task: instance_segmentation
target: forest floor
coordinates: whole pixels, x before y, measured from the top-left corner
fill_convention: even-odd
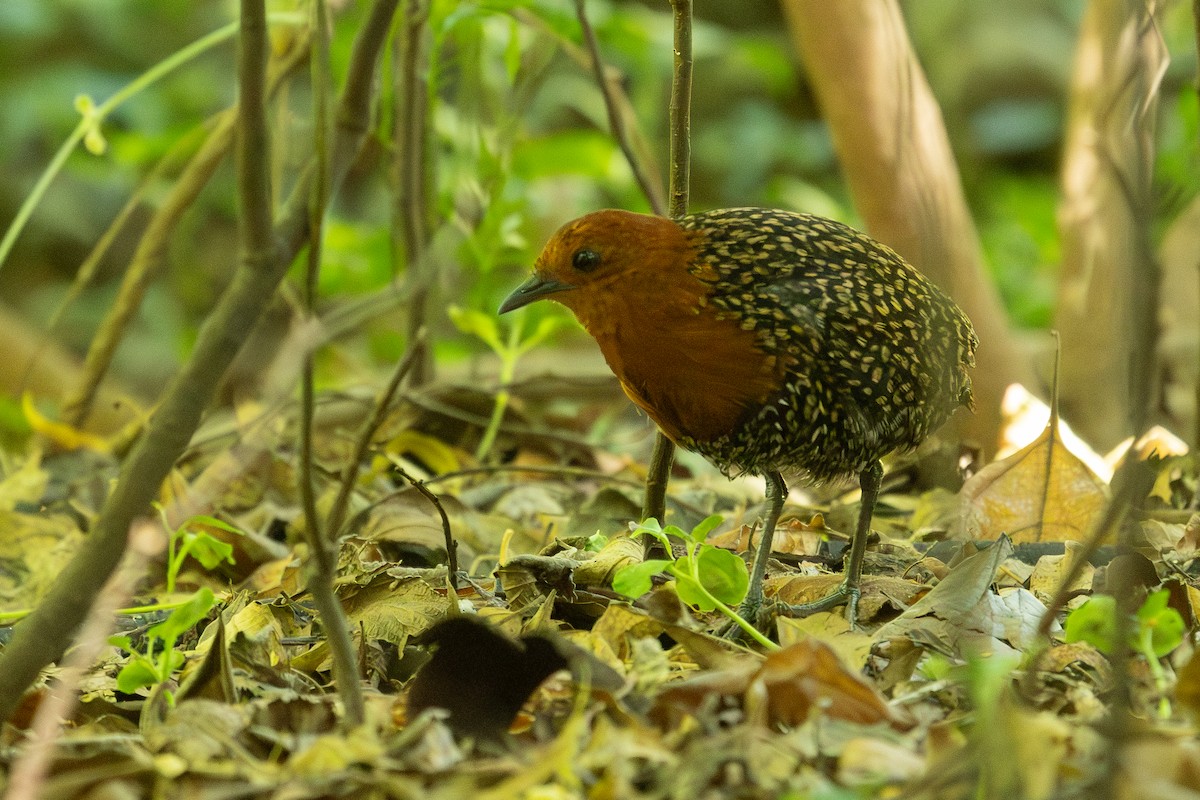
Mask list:
[[[366,724],[345,732],[325,637],[309,596],[290,411],[252,408],[207,424],[162,499],[165,525],[137,535],[109,606],[123,608],[81,633],[82,670],[65,661],[32,690],[0,739],[9,797],[520,798],[1200,797],[1200,753],[1193,714],[1200,710],[1200,667],[1193,655],[1199,600],[1191,567],[1200,530],[1188,511],[1197,485],[1187,460],[1155,460],[1151,495],[1124,518],[1122,545],[1088,545],[1113,502],[1105,466],[1089,468],[1052,425],[1007,458],[974,470],[960,490],[927,487],[929,458],[892,461],[874,522],[857,628],[851,630],[840,611],[778,621],[769,632],[780,647],[720,637],[729,620],[681,601],[681,581],[657,577],[650,592],[632,599],[613,590],[614,574],[641,559],[642,539],[628,536],[639,511],[652,428],[606,385],[548,380],[523,383],[491,453],[476,453],[492,396],[460,388],[410,396],[385,424],[357,481],[350,537],[340,547],[337,591],[354,633],[366,703]],[[15,612],[36,602],[83,537],[116,470],[112,457],[81,449],[28,459],[0,485],[2,609]],[[843,486],[809,490],[796,485],[777,534],[767,582],[768,598],[793,603],[819,598],[838,585],[841,548],[858,512],[857,490]],[[750,560],[762,498],[761,480],[730,481],[685,452],[673,472],[667,521],[685,534],[714,514],[723,517],[704,543]],[[322,398],[315,437],[319,510],[327,509],[368,399],[345,394]],[[446,511],[461,577],[451,587],[441,516],[401,475],[420,477]]]

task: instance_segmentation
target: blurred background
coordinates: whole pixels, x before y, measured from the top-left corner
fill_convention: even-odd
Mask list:
[[[428,324],[433,351],[424,375],[434,383],[496,388],[499,362],[469,322],[446,313],[450,306],[492,315],[501,298],[524,276],[549,233],[572,217],[600,207],[650,209],[613,137],[570,3],[435,1],[406,5],[429,16],[417,58],[420,90],[412,104],[427,123],[415,160],[421,203],[397,200],[405,132],[394,124],[404,106],[404,34],[398,30],[376,129],[329,216],[321,288],[325,312],[374,297],[370,312],[320,352],[320,386],[374,385],[403,352],[417,321]],[[1063,292],[1063,166],[1086,4],[1082,0],[916,0],[900,4],[908,34],[942,114],[991,285],[997,291],[1014,346],[1030,366],[1030,391],[1048,397],[1055,325]],[[21,437],[20,391],[29,387],[48,416],[79,378],[80,364],[154,215],[234,94],[234,48],[228,38],[174,68],[111,112],[88,144],[72,150],[0,267],[0,363],[4,435]],[[863,227],[784,9],[774,4],[696,0],[692,210],[757,204],[813,212]],[[99,104],[177,52],[231,23],[233,3],[164,3],[159,0],[8,0],[0,6],[0,104],[0,218],[7,227],[80,119],[80,95]],[[1154,93],[1153,119],[1137,123],[1150,140],[1150,203],[1137,207],[1162,273],[1151,416],[1188,440],[1194,423],[1200,244],[1200,135],[1196,95],[1195,27],[1188,4],[1176,2],[1157,11],[1157,33],[1170,57]],[[177,366],[237,262],[232,160],[226,157],[170,230],[160,264],[118,349],[104,387],[145,410]],[[665,184],[671,29],[669,3],[589,0],[587,9],[650,173]],[[312,147],[311,86],[304,61],[275,94],[273,168],[281,200]],[[593,345],[573,322],[565,321],[515,366],[518,380],[541,374],[601,376],[607,373]],[[292,315],[286,291],[222,390],[226,402],[253,396]],[[1087,418],[1097,384],[1062,388],[1067,417],[1098,450],[1111,447],[1127,432],[1110,417]],[[332,3],[334,84],[342,75],[365,2]],[[296,45],[308,6],[281,1],[273,41],[281,64]],[[88,425],[110,431],[128,419],[101,402]],[[67,304],[73,282],[89,258],[96,272]],[[537,304],[529,319],[566,316],[551,304]],[[1089,317],[1097,329],[1107,325],[1102,304]],[[1123,395],[1121,378],[1107,388]]]

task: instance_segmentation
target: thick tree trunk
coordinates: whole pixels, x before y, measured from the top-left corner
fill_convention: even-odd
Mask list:
[[[1158,283],[1149,245],[1154,124],[1158,83],[1168,55],[1141,0],[1091,0],[1084,17],[1075,62],[1061,179],[1063,188],[1058,220],[1063,249],[1056,324],[1062,336],[1061,411],[1078,433],[1099,449],[1108,448],[1133,432],[1137,417],[1144,417],[1155,331],[1143,307],[1154,308]]]
[[[1015,347],[998,294],[986,273],[981,248],[965,199],[940,112],[907,35],[900,9],[894,0],[785,0],[784,5],[793,40],[802,56],[812,86],[824,112],[853,198],[871,234],[893,248],[948,292],[970,316],[980,338],[974,382],[978,414],[957,416],[960,431],[993,452],[1000,423],[1000,401],[1007,385],[1017,381],[1037,391],[1033,370]]]

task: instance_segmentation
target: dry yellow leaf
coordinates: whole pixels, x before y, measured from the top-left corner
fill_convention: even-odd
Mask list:
[[[1052,413],[1050,422],[1038,438],[1011,456],[988,465],[965,483],[960,492],[962,538],[994,539],[1005,533],[1015,542],[1058,541],[1081,541],[1086,539],[1107,502],[1107,488],[1103,481],[1069,450],[1059,435],[1057,415]]]

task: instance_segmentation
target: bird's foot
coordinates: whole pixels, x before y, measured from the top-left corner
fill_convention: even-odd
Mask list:
[[[809,603],[797,604],[779,604],[776,609],[777,614],[790,617],[805,617],[823,611],[827,611],[845,604],[845,616],[852,630],[857,626],[857,618],[858,604],[860,597],[860,587],[845,580],[834,592],[823,598]]]
[[[761,632],[769,632],[774,619],[775,613],[773,604],[765,603],[762,594],[752,595],[746,597],[738,608],[737,615]],[[748,640],[749,636],[743,628],[736,621],[731,619],[720,626],[715,632],[717,636],[731,640]]]

